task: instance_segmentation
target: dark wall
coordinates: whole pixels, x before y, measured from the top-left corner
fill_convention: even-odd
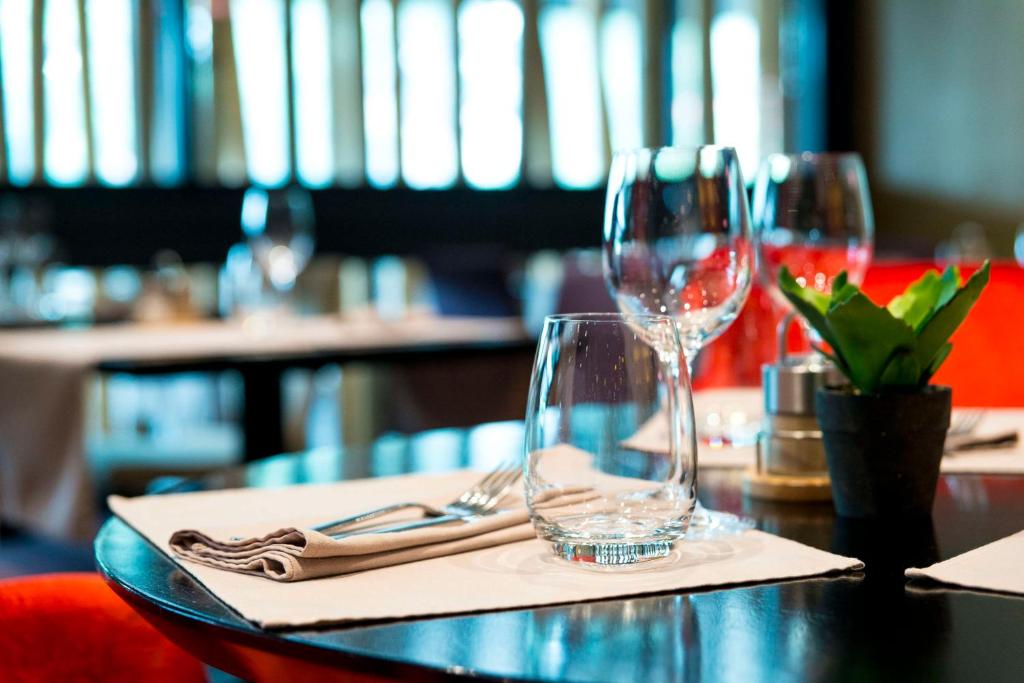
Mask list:
[[[511,251],[531,251],[547,248],[561,249],[600,244],[604,190],[578,191],[523,189],[490,192],[458,189],[440,191],[331,189],[312,192],[317,219],[318,252],[363,255],[429,253],[450,245],[501,245]],[[44,207],[59,242],[62,261],[95,265],[126,263],[145,265],[160,248],[174,248],[186,262],[222,261],[230,244],[240,241],[241,190],[193,188],[168,189],[148,188],[118,189],[88,188],[62,189],[7,189],[0,191]]]
[[[980,222],[998,256],[1011,256],[1014,231],[1024,218],[1024,90],[1021,86],[1020,66],[1024,61],[1024,41],[1020,40],[1024,17],[1024,5],[1017,0],[985,0],[977,3],[958,0],[862,0],[828,4],[852,7],[853,65],[849,87],[855,146],[865,155],[873,197],[879,248],[930,254],[939,240],[947,239],[956,225],[970,221]]]

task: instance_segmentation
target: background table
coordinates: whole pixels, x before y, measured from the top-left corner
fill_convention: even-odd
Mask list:
[[[264,632],[238,617],[120,520],[108,520],[95,542],[97,563],[112,587],[182,645],[211,664],[245,677],[256,671],[312,669],[319,676],[366,674],[423,679],[472,675],[484,678],[589,681],[908,679],[919,680],[1020,680],[1024,673],[1024,600],[1015,597],[972,593],[906,582],[902,571],[909,566],[925,566],[1024,529],[1024,477],[945,476],[941,483],[933,521],[906,525],[863,523],[835,518],[830,505],[761,504],[742,497],[738,471],[701,472],[701,500],[712,507],[753,515],[761,529],[833,552],[859,557],[868,564],[864,574],[683,594],[672,594],[543,608],[314,630]],[[520,447],[521,424],[505,423],[464,430],[438,430],[406,439],[391,438],[368,449],[318,452],[272,458],[183,486],[195,488],[265,486],[487,464]]]
[[[65,539],[91,539],[96,531],[95,490],[85,453],[85,398],[87,381],[95,371],[151,374],[234,369],[242,375],[244,388],[243,451],[248,460],[284,451],[280,379],[283,371],[292,367],[314,368],[331,363],[360,362],[402,363],[405,368],[485,357],[514,377],[527,378],[534,347],[518,318],[455,318],[423,316],[391,321],[375,319],[346,320],[338,316],[319,316],[266,322],[214,321],[156,325],[131,324],[79,329],[53,329],[0,332],[0,432],[0,516],[14,525],[32,532]],[[514,414],[482,415],[472,420],[506,419],[523,415],[517,399]]]

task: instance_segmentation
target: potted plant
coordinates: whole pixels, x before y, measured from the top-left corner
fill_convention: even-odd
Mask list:
[[[800,285],[784,267],[779,276],[781,291],[829,347],[816,349],[828,357],[849,381],[848,385],[818,389],[815,400],[837,512],[846,517],[915,517],[930,516],[950,417],[952,393],[950,387],[929,385],[929,381],[953,349],[948,339],[964,320],[989,280],[988,261],[964,283],[957,268],[951,267],[941,274],[930,270],[884,307],[876,305],[856,286],[848,282],[845,272],[835,278],[830,295]]]

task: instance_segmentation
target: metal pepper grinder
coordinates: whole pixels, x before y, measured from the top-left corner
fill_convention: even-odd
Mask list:
[[[827,385],[841,384],[843,377],[832,363],[818,353],[791,355],[786,354],[786,340],[789,328],[795,318],[791,312],[781,323],[778,330],[779,358],[778,363],[762,365],[762,379],[764,395],[764,421],[758,438],[756,467],[744,478],[744,489],[748,495],[761,499],[798,502],[827,501],[831,499],[831,491],[821,432],[816,418],[814,398],[817,389]]]

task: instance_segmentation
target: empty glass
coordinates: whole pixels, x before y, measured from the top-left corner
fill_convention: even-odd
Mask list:
[[[760,169],[753,197],[753,214],[761,280],[779,306],[788,311],[790,306],[777,287],[778,272],[785,265],[800,284],[826,293],[830,292],[833,279],[845,269],[851,283],[860,284],[870,263],[873,249],[873,218],[866,175],[860,156],[854,153],[805,153],[795,155],[773,154],[766,159]]]
[[[693,148],[671,147],[616,153],[610,170],[605,211],[603,250],[606,283],[621,312],[668,314],[678,326],[690,377],[698,351],[725,331],[742,309],[750,290],[754,258],[746,192],[735,150],[729,147],[707,146]],[[731,515],[708,512],[698,505],[693,524],[693,530],[732,532],[748,528],[750,524]]]
[[[241,219],[242,227],[254,260],[267,280],[278,294],[284,294],[292,289],[298,276],[306,266],[314,251],[314,216],[312,202],[308,192],[298,186],[275,190],[254,187],[247,190],[244,196]]]
[[[624,565],[668,556],[675,541],[686,532],[695,503],[696,445],[688,375],[681,363],[681,347],[675,323],[668,316],[601,314],[547,316],[538,347],[527,407],[525,485],[531,518],[539,536],[551,542],[557,555],[569,561],[599,565]]]

